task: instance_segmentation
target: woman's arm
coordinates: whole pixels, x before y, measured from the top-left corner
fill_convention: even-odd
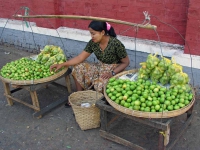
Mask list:
[[[115,74],[116,74],[122,71],[128,66],[130,62],[129,63],[129,59],[128,54],[125,58],[121,59],[121,63],[113,70],[111,70],[115,72]],[[111,72],[110,72],[103,74],[101,77],[101,78],[106,79],[108,79],[113,76]]]
[[[75,65],[80,63],[87,59],[87,58],[92,54],[85,51],[82,51],[79,55],[71,59],[70,60],[60,64],[56,64],[51,66],[50,69],[51,72],[53,68],[55,68],[55,72],[61,68],[65,66],[66,66],[66,67]]]
[[[88,58],[91,54],[85,51],[82,51],[79,55],[71,59],[70,60],[63,63],[63,66],[72,66],[82,62]]]
[[[122,62],[113,70],[115,73],[116,74],[124,70],[129,64],[130,63],[128,55],[126,57],[120,60]]]

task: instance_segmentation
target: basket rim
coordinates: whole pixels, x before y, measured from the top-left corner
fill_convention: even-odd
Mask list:
[[[97,93],[97,97],[98,95],[97,100],[98,100],[102,98],[103,97],[105,96],[101,93],[93,90],[86,90],[84,91],[79,91],[71,93],[68,97],[69,102],[71,106],[76,108],[87,109],[92,107],[82,107],[77,105],[76,105],[72,102],[71,97],[75,95],[75,94],[88,93],[92,92],[93,93]],[[95,107],[95,102],[94,105],[91,106],[94,107]]]
[[[0,75],[0,79],[5,82],[8,83],[18,85],[32,85],[42,83],[48,82],[58,78],[59,77],[66,73],[69,67],[64,67],[64,69],[63,69],[57,73],[51,76],[39,79],[29,80],[16,80],[5,78]],[[32,55],[30,56],[28,57],[30,58],[34,56],[38,56],[36,55]]]
[[[133,110],[130,109],[122,106],[116,103],[109,98],[106,92],[106,88],[107,84],[105,84],[104,89],[104,95],[109,104],[119,111],[132,116],[146,118],[166,118],[175,117],[180,115],[184,113],[190,109],[193,105],[195,101],[195,93],[193,89],[192,87],[193,96],[194,95],[192,100],[191,100],[189,104],[177,110],[170,111],[156,112],[148,112]],[[132,72],[130,73],[136,72],[136,69],[133,70],[125,71],[121,73],[120,73],[113,77],[119,78],[118,77],[127,73],[128,71],[128,73]]]

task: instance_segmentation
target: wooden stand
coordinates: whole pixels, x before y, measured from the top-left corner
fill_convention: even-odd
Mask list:
[[[158,149],[161,150],[171,149],[173,147],[180,137],[184,132],[191,122],[193,115],[192,113],[193,107],[185,113],[187,113],[187,118],[184,124],[180,130],[178,135],[172,139],[170,139],[170,126],[174,118],[165,119],[165,123],[164,121],[157,121],[153,119],[140,118],[128,115],[124,113],[120,112],[109,105],[105,99],[104,97],[103,99],[101,99],[96,102],[96,106],[100,109],[101,109],[101,123],[100,136],[115,142],[126,146],[131,148],[135,150],[141,150],[146,149],[138,145],[124,139],[109,132],[111,128],[112,128],[119,123],[120,119],[127,118],[136,121],[136,122],[150,126],[159,130]],[[117,115],[108,121],[108,112]]]
[[[2,80],[4,87],[4,91],[5,91],[4,95],[6,96],[8,104],[11,106],[13,105],[13,100],[25,105],[26,106],[30,107],[30,108],[34,109],[35,113],[33,115],[34,117],[41,118],[43,114],[47,112],[61,104],[67,101],[68,101],[68,96],[56,101],[57,102],[52,103],[41,110],[40,107],[39,102],[36,91],[41,88],[47,87],[49,83],[50,84],[58,84],[53,81],[55,81],[63,77],[65,78],[68,91],[68,95],[69,94],[73,91],[71,91],[70,78],[69,76],[71,72],[71,71],[70,67],[65,74],[64,74],[60,77],[56,79],[49,82],[42,83],[38,84],[26,85],[15,85],[16,87],[15,89],[11,91],[10,88],[10,83],[8,83]],[[30,92],[31,97],[32,101],[32,104],[27,103],[19,99],[12,96],[12,93],[16,92],[22,89],[23,89],[24,89]]]

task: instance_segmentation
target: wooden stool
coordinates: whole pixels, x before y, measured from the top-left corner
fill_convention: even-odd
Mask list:
[[[185,122],[181,127],[179,130],[179,134],[177,134],[174,138],[170,139],[170,125],[171,125],[174,118],[168,118],[164,121],[160,121],[152,119],[142,118],[140,118],[128,115],[117,110],[107,103],[106,99],[102,98],[96,102],[96,106],[101,110],[101,123],[100,136],[120,144],[124,145],[133,149],[142,150],[146,149],[136,144],[122,138],[110,132],[111,128],[112,128],[118,124],[123,118],[127,118],[136,122],[147,125],[159,130],[158,149],[161,150],[172,149],[172,148],[186,129],[189,125],[191,122],[194,115],[192,113],[193,107],[190,108],[186,113],[187,113],[187,117]],[[115,115],[115,117],[114,117],[109,120],[108,119],[108,113],[116,114]]]
[[[49,83],[50,84],[54,84],[56,82],[53,82],[63,77],[65,78],[67,89],[69,95],[72,91],[71,88],[70,77],[71,69],[69,68],[66,73],[61,76],[58,78],[49,82],[42,83],[29,85],[14,85],[14,87],[15,89],[11,91],[10,88],[10,83],[8,83],[2,80],[4,87],[4,91],[5,91],[4,95],[6,96],[8,104],[11,106],[13,105],[13,100],[25,105],[26,106],[27,106],[30,108],[35,109],[33,110],[37,113],[34,113],[34,117],[41,118],[43,114],[47,112],[61,104],[67,101],[68,96],[54,102],[47,106],[41,110],[39,103],[39,102],[36,91],[41,88],[43,87],[47,87]],[[32,100],[32,104],[30,104],[12,96],[12,93],[16,92],[22,89],[23,89],[24,89],[30,92],[30,95]],[[58,84],[57,82],[56,84]]]

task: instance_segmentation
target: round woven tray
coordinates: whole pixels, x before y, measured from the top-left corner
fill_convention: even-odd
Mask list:
[[[43,83],[51,81],[56,79],[63,75],[63,74],[67,72],[68,68],[69,67],[65,67],[64,69],[53,75],[45,78],[30,80],[14,80],[6,78],[5,78],[0,75],[0,79],[5,82],[8,83],[18,85],[29,85]],[[36,55],[32,56],[33,57]]]
[[[146,112],[134,110],[132,110],[128,108],[126,108],[118,104],[113,101],[107,96],[106,90],[106,86],[105,84],[104,91],[104,95],[109,104],[113,107],[119,111],[129,115],[138,117],[147,118],[168,118],[178,116],[184,113],[190,109],[193,105],[195,101],[195,96],[194,97],[188,105],[180,109],[171,111],[163,112]],[[128,70],[130,71],[125,71],[120,73],[115,76],[114,77],[118,78],[122,76],[123,75],[131,73],[134,73],[138,71],[136,70]],[[195,95],[195,93],[193,89],[192,91],[194,95]]]

